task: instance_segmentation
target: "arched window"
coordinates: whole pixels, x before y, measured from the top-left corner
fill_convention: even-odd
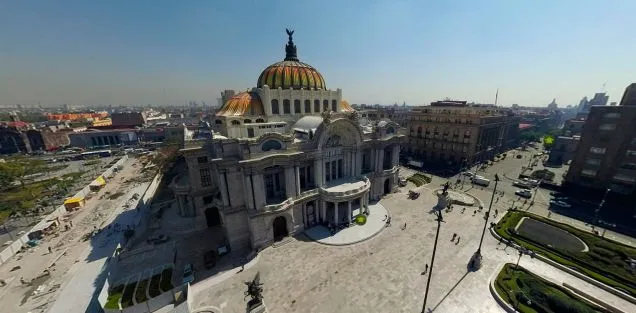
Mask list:
[[[279,104],[277,99],[273,99],[272,101],[271,99],[272,114],[280,114],[279,108]]]
[[[329,101],[327,100],[323,100],[323,112],[325,112],[329,110]]]
[[[237,120],[232,120],[231,123],[231,125],[240,125],[240,122]]]
[[[282,149],[282,146],[280,142],[272,139],[267,141],[262,144],[262,151],[278,150]]]
[[[291,114],[290,101],[289,99],[284,99],[283,102],[283,113],[286,114]]]
[[[315,113],[319,113],[320,111],[320,100],[314,100],[314,111]]]
[[[296,114],[300,114],[301,112],[301,105],[300,100],[296,99],[295,101],[294,99],[294,113]]]
[[[305,100],[304,103],[304,113],[311,113],[311,101],[309,100]]]
[[[259,118],[254,122],[259,123],[264,123],[264,119],[260,118]]]
[[[245,123],[251,123],[253,122],[249,119],[245,119],[244,122]]]
[[[337,100],[332,100],[332,111],[337,112],[338,112],[338,109]]]
[[[417,130],[417,136],[420,137],[421,137],[422,132],[422,128],[420,125]]]
[[[215,119],[215,124],[223,124],[222,121],[223,120],[218,119],[216,121]]]

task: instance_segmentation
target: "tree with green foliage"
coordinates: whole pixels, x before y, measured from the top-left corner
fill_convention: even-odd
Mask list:
[[[2,163],[0,163],[0,189],[5,189],[11,187],[14,182],[18,181],[22,188],[26,188],[28,182],[33,180],[32,175],[46,171],[47,166],[43,160],[35,159],[23,156],[15,156],[6,160]]]
[[[543,137],[543,145],[545,150],[547,150],[551,149],[554,144],[555,140],[555,138],[551,135],[547,135]]]

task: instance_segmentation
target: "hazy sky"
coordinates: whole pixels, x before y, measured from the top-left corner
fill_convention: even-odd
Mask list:
[[[112,104],[183,103],[188,100],[202,100],[215,104],[222,89],[246,89],[255,86],[259,74],[267,65],[284,59],[285,27],[294,29],[299,58],[323,73],[328,89],[343,88],[343,98],[352,103],[393,103],[424,104],[447,97],[491,104],[499,87],[499,104],[545,105],[555,98],[560,105],[577,103],[582,98],[600,91],[604,83],[612,101],[619,101],[625,87],[636,80],[636,18],[636,1],[632,0],[469,0],[403,1],[395,0],[249,1],[77,0],[0,0],[0,104],[74,104],[91,103]]]

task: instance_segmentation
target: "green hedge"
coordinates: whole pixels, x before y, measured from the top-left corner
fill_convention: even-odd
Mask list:
[[[109,309],[119,309],[119,301],[122,297],[122,293],[124,289],[124,285],[120,285],[113,287],[109,292],[109,297],[108,295],[107,301],[104,306],[104,308]]]
[[[134,294],[135,288],[137,284],[137,281],[130,283],[125,286],[122,296],[121,304],[122,308],[125,308],[133,305],[134,304],[132,298]]]
[[[610,311],[591,303],[560,286],[546,280],[532,273],[521,267],[515,268],[514,264],[506,263],[498,275],[494,285],[497,292],[505,301],[522,313],[610,313]]]
[[[632,295],[636,297],[636,278],[629,270],[630,265],[626,261],[630,258],[636,259],[636,249],[620,243],[600,237],[591,233],[526,212],[510,211],[503,217],[495,227],[495,231],[502,237],[515,242],[521,246],[530,249],[568,267],[575,269],[596,280]],[[535,241],[531,238],[514,232],[516,226],[523,217],[529,217],[562,229],[580,238],[589,248],[589,252],[571,252],[550,247]]]
[[[135,297],[136,303],[143,303],[143,302],[147,301],[147,297],[146,292],[149,281],[148,279],[144,279],[138,283],[135,293]]]
[[[160,289],[162,292],[166,292],[174,288],[171,282],[172,276],[172,268],[167,268],[162,271],[161,276]]]
[[[410,177],[406,180],[409,181],[413,183],[418,187],[420,186],[431,182],[431,178],[422,174],[418,173],[415,174]]]

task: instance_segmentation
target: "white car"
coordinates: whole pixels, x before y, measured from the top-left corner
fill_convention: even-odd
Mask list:
[[[515,195],[526,198],[530,198],[532,195],[530,190],[524,189],[519,190],[515,191]]]
[[[186,264],[184,268],[183,277],[183,282],[184,284],[191,283],[195,280],[193,265],[191,264]]]
[[[550,203],[552,205],[561,207],[565,208],[569,208],[572,206],[568,203],[563,201],[559,201],[551,200]]]

